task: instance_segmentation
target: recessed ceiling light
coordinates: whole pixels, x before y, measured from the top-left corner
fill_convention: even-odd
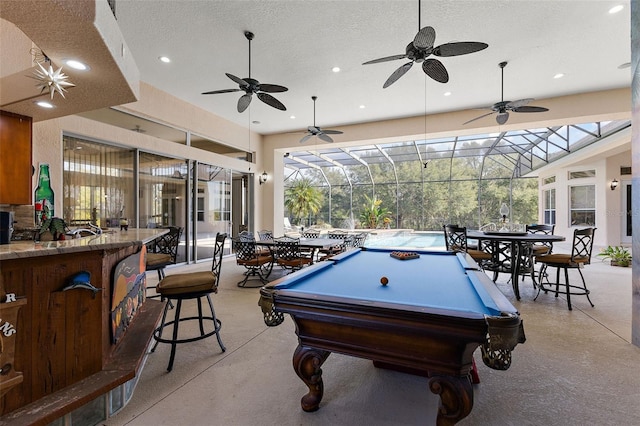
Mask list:
[[[609,10],[609,14],[614,14],[619,12],[625,7],[622,5],[618,5],[613,7]]]
[[[71,59],[65,61],[66,65],[74,69],[79,70],[88,70],[89,68],[87,65],[81,62],[76,60]]]
[[[295,119],[296,118],[295,115],[291,115],[290,118],[291,119]]]
[[[48,102],[44,101],[37,101],[36,104],[37,105],[43,108],[54,108],[54,105]]]
[[[630,67],[630,62],[625,62],[627,63],[624,63],[618,66],[618,69],[625,69]]]
[[[450,96],[451,94],[451,92],[446,92],[445,91],[444,96]]]
[[[555,74],[553,78],[556,79],[558,79],[564,77],[565,74],[563,73],[559,73]]]
[[[332,70],[335,74],[336,73],[340,72],[341,69],[340,68],[336,66],[337,67],[333,67]]]
[[[171,61],[171,59],[165,56],[161,56],[158,58],[161,62],[166,63],[170,63]]]
[[[360,109],[364,109],[365,107],[365,105],[360,105],[359,107]]]

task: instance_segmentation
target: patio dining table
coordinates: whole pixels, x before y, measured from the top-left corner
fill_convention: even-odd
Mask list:
[[[552,235],[536,234],[525,232],[512,232],[467,230],[467,239],[478,240],[478,248],[480,249],[483,241],[489,241],[491,245],[491,251],[492,257],[491,266],[485,269],[490,270],[497,274],[499,272],[511,273],[511,282],[516,299],[520,301],[519,282],[519,278],[522,273],[526,272],[530,272],[535,285],[537,285],[529,255],[532,245],[539,242],[557,242],[564,241],[565,237],[558,235]]]
[[[318,250],[327,250],[340,245],[344,243],[344,239],[316,238],[300,238],[300,248],[308,250],[312,252],[312,263]],[[274,239],[267,239],[263,240],[256,241],[256,245],[268,247],[272,253],[275,246],[275,242]]]

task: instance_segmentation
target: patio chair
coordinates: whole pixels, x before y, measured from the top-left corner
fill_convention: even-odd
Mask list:
[[[334,255],[344,252],[347,248],[348,234],[346,231],[335,230],[328,232],[328,238],[331,239],[342,240],[342,242],[328,249],[320,249],[318,255],[320,260],[325,260]]]
[[[261,241],[273,239],[273,232],[270,230],[260,230],[262,231],[258,231],[258,237]]]
[[[571,295],[585,295],[591,306],[594,307],[589,296],[590,292],[587,288],[585,280],[581,270],[584,265],[590,264],[593,245],[594,236],[596,228],[574,229],[571,254],[552,253],[538,256],[536,261],[542,264],[539,274],[540,277],[546,277],[545,271],[549,267],[555,267],[557,271],[555,283],[550,283],[547,276],[546,284],[540,279],[538,286],[538,293],[534,299],[536,301],[542,290],[545,294],[549,292],[554,293],[556,298],[561,293],[566,294],[568,309],[572,311]],[[582,286],[570,284],[568,270],[570,269],[577,269],[582,281]],[[565,280],[564,283],[560,283],[560,270],[564,271]],[[559,290],[562,285],[564,290]]]
[[[215,334],[222,352],[226,350],[219,333],[221,326],[221,321],[216,317],[210,294],[218,292],[218,287],[225,239],[228,235],[217,233],[215,241],[214,252],[211,270],[177,274],[167,276],[158,284],[157,289],[163,299],[176,302],[174,320],[167,321],[167,312],[170,304],[166,303],[160,325],[154,330],[153,337],[156,341],[150,352],[154,352],[159,342],[171,344],[171,351],[167,371],[171,371],[173,366],[177,344],[192,342],[206,338]],[[200,334],[194,337],[179,336],[179,324],[184,321],[198,321]],[[181,317],[182,301],[197,299],[197,316]],[[203,297],[207,300],[212,316],[203,316],[202,303]],[[172,338],[163,338],[162,335],[165,328],[172,325]],[[205,331],[205,324],[210,324],[211,331]]]
[[[169,226],[169,232],[162,235],[147,244],[146,271],[157,271],[159,281],[165,278],[165,268],[176,263],[177,259],[177,253],[180,240],[184,227]],[[153,298],[161,297],[157,294],[146,297]],[[156,289],[156,286],[148,286],[147,290],[152,289]]]
[[[301,237],[304,238],[319,238],[320,232],[319,230],[311,229],[304,231],[301,232]]]
[[[352,245],[354,248],[358,248],[363,246],[369,234],[365,232],[361,232],[352,236],[353,241]]]
[[[273,267],[274,259],[269,251],[263,251],[258,248],[254,240],[244,240],[241,238],[235,238],[233,241],[233,247],[236,257],[236,264],[244,266],[247,270],[244,274],[244,279],[236,284],[240,287],[245,287],[250,276],[258,277],[261,286],[267,283],[267,278],[270,274]]]
[[[275,250],[276,262],[285,269],[288,269],[292,272],[303,268],[303,267],[312,263],[312,258],[307,256],[303,256],[300,249],[300,242],[299,238],[293,238],[284,236],[286,237],[275,238],[275,242],[276,252]]]
[[[255,241],[255,236],[251,232],[247,230],[244,230],[238,234],[238,238],[242,241]]]
[[[537,256],[539,256],[552,253],[553,247],[553,242],[536,242],[527,247],[526,261],[523,273],[524,274],[530,273],[535,286],[537,286],[535,265]],[[554,235],[555,225],[539,224],[526,225],[526,231],[531,234]]]
[[[456,225],[443,225],[444,234],[446,249],[448,251],[468,253],[477,263],[483,270],[485,266],[491,262],[492,257],[491,253],[476,249],[469,248],[467,245],[467,236],[466,227],[460,227]]]
[[[537,224],[532,225],[527,225],[525,230],[529,233],[534,234],[550,235],[554,235],[555,225]],[[553,242],[537,242],[532,245],[532,253],[533,257],[551,253],[553,249]]]

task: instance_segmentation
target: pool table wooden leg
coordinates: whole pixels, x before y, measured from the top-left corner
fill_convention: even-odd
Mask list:
[[[433,375],[429,382],[429,387],[432,392],[439,395],[440,399],[436,424],[440,426],[454,425],[469,414],[473,406],[473,392],[472,385],[468,377],[459,377],[440,375]]]
[[[322,365],[330,354],[331,352],[301,345],[298,345],[293,356],[293,367],[297,374],[309,388],[309,392],[301,398],[301,403],[302,409],[307,412],[312,412],[317,410],[323,396]]]

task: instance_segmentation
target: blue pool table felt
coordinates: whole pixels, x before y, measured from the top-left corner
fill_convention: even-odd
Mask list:
[[[474,313],[482,315],[500,315],[499,309],[474,272],[467,273],[464,262],[457,256],[444,252],[433,252],[417,251],[421,257],[414,259],[400,260],[390,256],[391,250],[377,249],[367,249],[362,251],[354,250],[334,261],[324,262],[306,270],[294,274],[276,286],[275,289],[287,289],[303,294],[343,298],[359,303],[374,303],[378,302]],[[383,286],[380,281],[383,276],[388,278],[388,285]]]

